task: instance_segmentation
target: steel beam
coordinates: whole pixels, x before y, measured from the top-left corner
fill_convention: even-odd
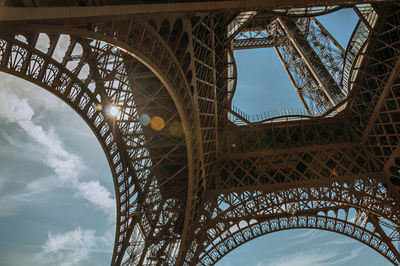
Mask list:
[[[284,31],[288,37],[290,41],[295,48],[297,52],[300,56],[319,86],[323,93],[324,93],[334,107],[336,104],[334,98],[329,91],[329,88],[327,88],[327,84],[322,80],[314,67],[311,62],[311,58],[305,53],[304,53],[299,44],[295,35],[295,34],[286,24],[281,18],[278,18],[277,20]]]
[[[194,12],[223,10],[230,11],[233,9],[239,9],[278,8],[311,7],[316,6],[351,5],[363,3],[384,2],[389,2],[382,0],[291,0],[268,0],[270,1],[260,0],[246,1],[240,0],[234,1],[217,1],[201,2],[179,3],[157,4],[116,5],[102,6],[81,6],[47,7],[11,7],[7,6],[0,9],[0,21],[32,21],[37,20],[78,19],[82,20],[91,19],[98,17],[117,17],[144,14],[171,13],[182,12]]]
[[[303,93],[297,85],[293,77],[293,76],[289,70],[286,63],[285,62],[281,53],[276,47],[274,47],[277,54],[285,70],[288,75],[293,86],[303,105],[305,109],[309,115],[312,115],[312,113],[309,107],[305,101],[303,95]]]

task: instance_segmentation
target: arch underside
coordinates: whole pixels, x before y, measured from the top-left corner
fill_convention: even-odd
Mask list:
[[[201,13],[189,19],[183,15],[174,15],[140,18],[127,18],[90,22],[67,27],[35,25],[12,25],[8,28],[1,25],[0,44],[0,70],[38,84],[69,104],[87,123],[96,135],[106,154],[114,180],[117,208],[116,238],[112,264],[140,265],[151,264],[213,264],[236,247],[259,236],[278,231],[296,228],[317,228],[343,234],[358,240],[374,249],[395,264],[399,264],[398,231],[400,216],[398,207],[399,175],[400,162],[391,154],[398,154],[398,140],[393,141],[394,133],[388,138],[387,143],[382,142],[382,127],[397,127],[396,121],[387,122],[384,117],[398,111],[391,102],[397,100],[398,74],[399,64],[397,35],[400,29],[388,20],[399,21],[398,14],[387,16],[386,28],[374,34],[383,40],[376,46],[377,54],[368,54],[370,64],[359,70],[362,78],[353,82],[357,92],[347,114],[322,121],[291,125],[283,123],[269,127],[248,128],[241,133],[244,137],[234,146],[221,140],[229,138],[226,122],[225,98],[229,93],[226,58],[219,57],[226,52],[224,36],[224,14]],[[165,129],[157,131],[143,125],[143,114],[163,117]],[[384,101],[385,108],[377,112],[365,106],[376,106],[383,86],[389,95]],[[69,43],[64,48],[65,55],[57,55],[59,39],[69,37]],[[40,32],[45,32],[49,42],[47,50],[39,49]],[[110,105],[118,106],[119,114],[111,118],[106,111]],[[284,151],[294,146],[308,151],[295,153]],[[230,170],[229,178],[222,178],[217,171]],[[243,152],[244,158],[233,157],[237,151]],[[261,162],[260,175],[254,172]],[[342,150],[331,147],[339,143]],[[299,15],[308,15],[306,8]],[[375,68],[384,72],[376,75]],[[393,77],[385,84],[388,74]],[[223,166],[214,163],[218,159]],[[329,8],[320,12],[331,12]]]
[[[351,130],[348,141],[342,141],[346,134],[339,134],[331,138],[332,130],[327,134],[321,134],[321,140],[331,142],[322,144],[307,137],[306,122],[272,123],[256,129],[250,127],[236,128],[238,133],[242,129],[242,137],[237,137],[227,134],[234,142],[227,141],[227,152],[222,158],[223,167],[228,171],[218,176],[221,182],[221,187],[214,190],[214,197],[210,204],[205,206],[206,212],[202,220],[203,224],[197,233],[199,239],[196,243],[197,252],[194,258],[201,258],[193,263],[206,264],[214,264],[231,250],[258,236],[281,230],[304,227],[328,230],[349,236],[369,246],[384,256],[395,265],[399,265],[399,214],[398,205],[399,199],[400,173],[398,120],[399,106],[392,103],[398,102],[399,94],[400,66],[399,33],[400,11],[396,2],[393,6],[375,5],[379,17],[368,43],[368,49],[362,52],[364,59],[357,70],[358,76],[352,82],[353,89],[349,96],[349,106],[342,115],[332,120],[344,118],[343,125]],[[360,145],[361,151],[360,156],[353,152],[345,166],[340,165],[347,159],[342,150],[353,149],[349,143]],[[326,119],[313,124],[314,132],[322,132],[317,128],[330,120]],[[361,164],[356,171],[352,163]],[[292,150],[285,150],[293,145],[298,149]],[[302,194],[295,190],[306,190]],[[312,143],[302,144],[307,140]],[[314,154],[308,158],[307,153]],[[341,150],[341,155],[335,154]],[[349,215],[352,211],[356,215]]]
[[[387,196],[387,192],[383,184],[373,179],[360,179],[341,183],[335,182],[327,186],[319,187],[303,187],[267,193],[261,191],[221,194],[217,196],[218,207],[210,208],[212,215],[211,219],[197,233],[203,244],[200,249],[198,265],[210,265],[214,264],[231,251],[243,244],[257,237],[278,231],[301,228],[320,229],[337,233],[353,238],[370,247],[382,255],[396,266],[399,262],[399,233],[397,229],[399,225],[400,213],[396,206],[395,200]]]
[[[337,233],[359,241],[375,250],[395,265],[398,265],[399,261],[396,256],[385,243],[383,238],[376,234],[363,228],[339,219],[337,219],[325,216],[303,215],[296,215],[296,216],[277,218],[249,225],[239,229],[238,231],[229,231],[225,233],[230,236],[222,239],[218,242],[215,243],[216,247],[209,251],[201,259],[200,265],[213,265],[234,249],[239,246],[258,237],[280,231],[295,229],[312,229],[323,230]]]
[[[144,260],[155,241],[160,234],[165,238],[163,245],[158,247],[160,252],[176,250],[168,253],[166,260],[173,261],[177,255],[181,234],[186,200],[188,173],[188,158],[184,131],[179,113],[167,89],[156,75],[137,59],[114,46],[102,41],[85,38],[72,34],[18,32],[12,33],[4,33],[0,35],[0,70],[27,80],[44,88],[65,102],[81,116],[97,137],[106,155],[114,181],[117,209],[116,238],[112,264],[121,262],[125,249],[130,245],[130,255],[135,252],[135,260]],[[159,115],[163,120],[161,127],[155,130],[150,127],[148,119]],[[107,113],[112,105],[118,108],[118,113],[114,118]],[[132,234],[137,237],[135,245],[130,244]]]

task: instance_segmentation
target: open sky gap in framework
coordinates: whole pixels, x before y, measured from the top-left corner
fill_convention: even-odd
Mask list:
[[[114,207],[109,202],[114,196],[107,163],[93,134],[74,112],[57,98],[34,85],[7,74],[1,74],[0,99],[0,201],[0,265],[107,265],[110,259],[113,239],[113,217]],[[221,261],[218,265],[383,265],[387,262],[377,254],[353,240],[331,233],[318,232],[310,230],[294,230],[288,232],[276,233],[253,241],[234,251]],[[240,51],[235,54],[239,70],[239,82],[234,104],[253,114],[283,107],[302,107],[273,49],[265,48],[257,50]],[[328,24],[329,29],[344,47],[353,26],[344,29],[344,25],[355,18],[351,16],[352,9],[319,18]],[[63,165],[69,164],[82,171],[79,177],[67,172]],[[50,162],[49,156],[54,156],[60,161]],[[253,97],[249,101],[242,93]],[[259,97],[263,90],[268,96]],[[289,249],[290,256],[282,256]],[[79,188],[78,184],[84,185],[84,189]],[[39,132],[31,133],[32,128]],[[268,87],[263,86],[267,80]],[[278,74],[271,73],[274,69]]]
[[[107,265],[110,261],[115,225],[115,195],[104,154],[94,135],[73,111],[66,105],[38,87],[6,74],[2,74],[0,90],[0,249],[0,265]],[[221,261],[221,265],[293,265],[375,265],[383,265],[388,262],[370,249],[342,236],[308,230],[294,230],[289,232],[275,233],[248,243],[243,248],[250,247],[244,252],[240,247]],[[294,99],[280,102],[269,96],[259,97],[260,102],[242,103],[235,98],[236,104],[250,113],[254,113],[288,107],[300,107]],[[264,66],[251,70],[257,76],[263,76]],[[245,56],[237,52],[237,60],[246,60]],[[238,87],[255,87],[251,84],[245,82]],[[256,88],[253,93],[258,94],[266,88]],[[250,110],[255,105],[264,107],[259,110]],[[276,84],[270,84],[268,90],[279,87]],[[21,42],[26,41],[23,36],[17,36]],[[278,89],[285,96],[289,95],[284,90]],[[84,76],[89,74],[83,71],[79,74]],[[269,78],[268,83],[275,81]],[[55,57],[58,51],[56,46]]]

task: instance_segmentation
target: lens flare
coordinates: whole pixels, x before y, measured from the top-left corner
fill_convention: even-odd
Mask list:
[[[158,131],[164,128],[165,124],[164,119],[159,116],[155,116],[151,118],[151,120],[150,125],[152,129]]]
[[[168,127],[168,129],[171,135],[175,137],[182,137],[184,134],[183,128],[181,123],[177,121],[172,121]]]
[[[98,111],[102,111],[103,109],[103,105],[99,103],[97,105],[96,103],[96,108]]]
[[[115,106],[111,106],[109,110],[109,113],[113,116],[117,116],[119,112],[119,109]]]
[[[142,114],[139,116],[139,120],[142,126],[148,126],[150,124],[151,120],[150,116],[146,114]]]

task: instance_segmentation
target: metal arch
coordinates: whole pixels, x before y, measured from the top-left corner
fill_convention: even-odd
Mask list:
[[[36,32],[40,31],[55,32],[60,32],[70,34],[75,34],[86,37],[104,41],[122,49],[139,60],[145,65],[151,69],[164,84],[170,93],[174,101],[180,115],[184,130],[188,149],[189,187],[187,195],[186,216],[190,217],[194,215],[194,207],[195,203],[193,197],[197,192],[190,189],[198,184],[199,177],[199,173],[203,173],[202,167],[201,145],[197,144],[200,140],[197,118],[197,110],[193,103],[189,88],[181,67],[170,48],[154,29],[145,22],[136,19],[123,20],[100,22],[93,23],[89,31],[76,28],[65,28],[57,26],[44,25],[10,25],[2,24],[2,32]],[[123,27],[127,25],[130,31],[123,36],[115,36],[114,31],[119,27]],[[192,218],[185,217],[185,227],[184,231],[186,232]]]
[[[332,182],[324,186],[314,187],[316,186],[305,186],[297,188],[288,189],[284,189],[274,192],[265,192],[258,190],[243,192],[235,192],[224,194],[216,195],[216,202],[219,207],[215,207],[221,219],[239,219],[236,215],[235,211],[237,206],[242,210],[248,210],[249,213],[256,211],[271,210],[263,213],[266,214],[273,214],[269,211],[276,211],[290,212],[286,209],[281,209],[277,207],[281,206],[290,205],[297,202],[303,202],[302,207],[306,210],[311,210],[315,207],[325,208],[326,202],[334,202],[340,205],[343,204],[370,212],[378,216],[383,216],[387,219],[396,224],[400,224],[400,210],[396,209],[395,204],[395,200],[388,195],[386,189],[382,183],[370,178],[368,179],[357,179],[352,181]],[[319,204],[307,206],[306,202],[314,202]],[[262,204],[261,208],[257,209],[254,202]],[[321,201],[324,203],[317,203]]]
[[[224,81],[226,67],[225,26],[222,13],[168,14],[168,19],[182,18],[186,28],[176,36],[189,35],[189,71],[185,68],[177,53],[180,47],[179,42],[170,43],[157,29],[154,16],[85,18],[81,20],[55,20],[64,26],[49,26],[52,20],[40,21],[41,25],[23,25],[21,32],[34,28],[41,30],[51,28],[57,34],[63,31],[69,34],[105,41],[104,49],[85,41],[93,50],[87,62],[90,66],[92,78],[99,82],[100,99],[121,99],[126,92],[131,100],[131,90],[122,88],[110,79],[123,77],[123,84],[135,84],[139,97],[154,97],[158,109],[177,108],[186,126],[185,140],[171,147],[153,147],[164,142],[147,134],[143,140],[154,144],[148,154],[144,150],[144,142],[136,143],[132,139],[135,134],[129,127],[138,120],[119,117],[101,132],[113,131],[113,139],[121,139],[118,149],[126,151],[126,160],[120,156],[118,160],[130,165],[131,170],[121,167],[131,177],[118,188],[119,193],[125,193],[119,212],[131,211],[123,219],[131,227],[116,228],[120,234],[115,245],[118,257],[113,263],[121,264],[123,252],[129,257],[125,264],[151,264],[154,258],[158,264],[188,264],[196,260],[207,240],[207,231],[217,228],[215,216],[224,212],[218,209],[218,203],[214,199],[218,193],[245,193],[256,189],[269,192],[305,186],[321,186],[328,183],[360,178],[384,181],[387,189],[375,184],[369,189],[377,197],[365,197],[374,201],[398,202],[400,154],[398,134],[392,133],[399,129],[397,103],[400,99],[398,84],[400,61],[398,57],[398,27],[389,21],[400,22],[398,14],[381,17],[384,30],[375,32],[375,40],[368,43],[379,51],[375,54],[368,52],[364,56],[371,65],[364,64],[358,71],[354,93],[348,103],[349,108],[333,118],[327,117],[298,121],[272,122],[268,125],[250,125],[241,129],[226,120],[226,113],[221,106],[227,99],[227,87]],[[135,151],[141,153],[138,160],[153,160],[161,163],[175,161],[179,152],[173,154],[174,159],[170,160],[169,153],[161,150],[178,150],[186,145],[189,169],[189,185],[185,207],[173,202],[163,202],[161,189],[156,178],[149,177],[145,180],[133,181],[135,173],[149,166],[138,169]],[[150,96],[135,83],[135,79],[126,74],[131,64],[129,55],[135,57],[158,77],[153,77],[161,90],[166,89],[173,99],[165,105],[163,95],[156,92]],[[388,205],[389,212],[382,215],[368,215],[369,219],[398,215],[396,204]],[[144,192],[140,202],[128,192],[133,183],[140,185],[136,189]],[[297,207],[294,201],[286,200],[287,205],[269,204],[279,211]],[[260,163],[259,171],[269,177],[268,184],[251,171]],[[18,57],[14,57],[8,65],[15,70],[20,67]],[[179,219],[184,220],[184,229],[171,232]],[[118,104],[125,111],[133,105],[122,100]],[[228,178],[222,179],[221,170],[231,171]],[[51,81],[52,67],[48,72],[44,71],[47,81]],[[330,209],[335,210],[341,203],[331,201]],[[223,165],[216,164],[216,173],[210,171],[218,159]],[[132,241],[139,235],[143,241],[137,244]],[[353,202],[360,210],[365,202]],[[304,212],[297,215],[314,216],[318,214]],[[240,141],[230,143],[229,134]],[[149,74],[132,71],[143,78]],[[239,222],[242,209],[237,208]],[[11,25],[10,29],[0,31],[9,31],[19,25]],[[391,11],[382,8],[380,14]],[[316,206],[322,211],[323,202]],[[393,233],[397,232],[397,226],[393,226]],[[185,213],[185,218],[181,218],[179,213]],[[105,65],[112,65],[110,72]],[[81,15],[83,10],[75,9]],[[12,52],[9,47],[3,51]],[[186,170],[183,166],[177,172]],[[376,228],[381,225],[375,221]]]
[[[367,145],[362,150],[369,150],[370,154],[370,158],[374,158],[377,169],[382,169],[379,179],[386,182],[387,188],[385,193],[387,198],[394,197],[391,204],[393,209],[390,213],[395,212],[399,185],[398,178],[399,162],[395,163],[393,162],[399,158],[398,138],[395,132],[391,132],[390,128],[398,128],[399,121],[394,117],[398,112],[398,108],[392,104],[399,99],[399,88],[398,84],[400,69],[400,61],[398,51],[398,39],[390,37],[398,33],[399,27],[383,20],[381,28],[375,33],[378,40],[376,45],[372,46],[373,42],[369,44],[370,53],[365,55],[374,66],[369,68],[366,64],[358,71],[364,75],[364,79],[358,78],[355,83],[359,86],[357,93],[362,93],[361,96],[353,94],[353,101],[356,105],[351,106],[351,116],[362,116],[363,121],[360,125],[359,133],[364,133],[361,146]],[[391,13],[384,17],[388,21],[399,21],[399,10],[394,8]],[[251,151],[259,152],[254,144],[259,142],[252,142],[253,144],[246,149],[249,153],[243,156],[243,161],[249,158]],[[248,173],[250,168],[242,164],[243,168]],[[212,207],[209,211],[210,215],[219,215],[212,212]],[[376,69],[383,70],[388,70],[375,73]],[[387,217],[388,213],[383,213],[382,217]],[[244,186],[243,190],[249,189],[249,186]],[[398,165],[392,170],[392,164]],[[386,133],[382,128],[388,128]],[[386,164],[385,170],[381,168]],[[289,141],[289,136],[284,140]],[[289,186],[294,186],[292,181]],[[292,145],[291,149],[298,145]],[[271,152],[277,152],[273,148]],[[262,136],[256,137],[261,140]],[[390,169],[392,173],[387,173]],[[393,175],[390,180],[389,175]],[[399,258],[398,253],[395,257]],[[374,50],[379,52],[373,53]],[[386,41],[378,41],[381,39]],[[350,120],[350,123],[355,122]],[[358,139],[355,134],[355,139]],[[396,232],[396,227],[393,232]]]
[[[141,245],[132,247],[131,251],[136,253],[142,261],[147,255],[147,250],[152,244],[152,238],[155,233],[151,226],[156,219],[160,219],[159,227],[172,227],[171,217],[172,209],[177,207],[177,201],[171,200],[168,204],[163,204],[169,197],[165,193],[165,184],[169,183],[169,176],[165,176],[165,168],[172,166],[176,169],[177,165],[175,158],[182,158],[182,163],[186,162],[187,153],[184,140],[168,136],[160,132],[155,134],[149,129],[137,127],[135,123],[139,123],[140,118],[139,114],[146,114],[150,116],[159,115],[163,109],[162,115],[165,120],[165,128],[178,118],[174,104],[165,88],[151,72],[146,68],[134,61],[129,56],[119,55],[119,51],[114,47],[96,45],[94,49],[99,55],[96,59],[94,68],[99,70],[93,78],[101,84],[107,91],[115,105],[119,108],[122,115],[116,119],[116,124],[121,132],[120,136],[123,142],[123,148],[127,154],[129,162],[134,169],[137,177],[132,183],[140,188],[141,193],[140,197],[129,196],[129,206],[129,213],[123,216],[130,221],[138,220],[135,225],[132,221],[126,231],[126,239],[122,244],[120,239],[116,244],[116,248],[121,242],[122,246],[119,252],[123,254],[128,244],[135,226],[140,228],[142,237],[146,241]],[[174,176],[181,174],[186,176],[187,166],[178,166]],[[116,53],[111,57],[104,52],[114,49]],[[176,239],[172,238],[166,245],[175,245]],[[121,64],[125,65],[131,70],[121,71]],[[160,101],[155,105],[149,105],[152,100]],[[116,264],[120,264],[123,256],[119,256]],[[144,85],[138,85],[137,78]],[[109,69],[110,63],[114,68]],[[143,248],[144,252],[137,251]],[[169,149],[167,152],[161,149]],[[177,254],[171,254],[172,258]],[[169,143],[165,144],[167,138]],[[132,116],[132,111],[136,116]]]
[[[368,241],[349,235],[352,237],[372,247],[392,261],[398,260],[399,255],[392,242],[398,240],[397,228],[400,224],[400,212],[395,207],[393,199],[389,198],[383,185],[372,179],[363,180],[359,179],[341,184],[337,183],[324,187],[306,187],[279,191],[266,194],[260,191],[226,194],[228,195],[219,195],[215,203],[219,206],[209,210],[213,217],[207,223],[203,224],[203,229],[199,231],[197,237],[202,238],[204,244],[201,255],[199,252],[200,261],[211,254],[217,254],[226,249],[217,259],[211,261],[214,263],[234,248],[258,236],[272,232],[268,230],[254,235],[244,241],[228,240],[236,235],[237,230],[245,231],[242,224],[250,223],[252,228],[254,223],[259,224],[279,219],[293,219],[293,217],[308,216],[312,217],[332,210],[337,214],[335,218],[338,222],[338,209],[346,210],[347,214],[350,208],[357,209],[360,216],[352,222],[346,213],[346,218],[343,222],[357,226],[364,231],[368,222],[375,227],[372,234],[377,231],[385,245],[392,249],[390,257],[381,251],[378,246],[371,245]],[[386,233],[381,230],[380,219],[384,217],[391,226],[392,233],[386,237]],[[324,230],[344,233],[340,231],[335,231],[336,227],[331,227]],[[228,233],[231,228],[236,228],[234,232]],[[275,228],[277,230],[288,229],[290,228]],[[226,247],[219,249],[219,244]],[[364,228],[359,227],[362,223]],[[314,226],[309,228],[320,228]],[[216,249],[220,250],[214,253]]]
[[[30,60],[35,61],[31,58],[46,58],[38,64],[33,64],[39,73],[50,75],[50,74],[43,70],[50,64],[49,62],[58,67],[63,69],[68,74],[75,76],[73,80],[80,84],[81,89],[80,93],[86,95],[92,98],[91,101],[91,112],[99,112],[96,108],[96,104],[101,103],[105,106],[112,103],[119,105],[120,112],[128,115],[133,122],[139,124],[139,119],[132,117],[132,107],[130,111],[124,111],[129,109],[127,105],[120,102],[118,98],[123,100],[121,94],[115,98],[115,91],[113,91],[111,87],[105,88],[104,86],[105,82],[109,82],[117,78],[118,76],[119,82],[122,82],[123,76],[129,74],[124,72],[121,59],[118,64],[115,64],[116,59],[115,54],[112,59],[108,53],[119,53],[117,49],[103,43],[102,47],[104,51],[97,50],[96,53],[92,52],[93,56],[92,56],[85,50],[82,55],[78,55],[79,62],[73,74],[66,68],[69,61],[69,59],[77,58],[77,55],[71,55],[73,48],[76,43],[73,43],[64,58],[62,64],[58,63],[48,55],[46,55],[34,49],[36,41],[30,46],[13,39],[12,40],[20,46],[15,46],[11,44],[3,43],[4,47],[3,52],[9,56],[8,59],[5,55],[2,63],[9,67],[8,72],[21,76],[29,80],[29,78],[20,73],[15,73],[9,69],[25,71],[29,67],[31,62],[27,62]],[[140,209],[140,198],[143,198],[144,191],[140,187],[140,182],[131,180],[135,178],[128,172],[125,173],[125,176],[121,176],[121,172],[132,167],[127,163],[126,158],[129,154],[125,154],[125,161],[122,153],[136,148],[133,147],[128,148],[126,141],[122,140],[126,134],[123,124],[123,121],[118,118],[114,119],[108,118],[108,124],[102,127],[97,128],[93,125],[93,121],[87,120],[85,113],[73,104],[75,103],[70,101],[68,103],[75,109],[80,111],[80,115],[86,119],[92,129],[99,131],[94,133],[100,134],[99,140],[106,141],[108,145],[113,145],[112,148],[121,150],[116,157],[115,150],[111,159],[110,156],[107,152],[105,144],[102,143],[104,149],[105,149],[110,165],[114,171],[113,176],[116,191],[118,208],[117,209],[117,225],[114,258],[113,260],[117,262],[121,260],[124,249],[127,245],[134,222],[135,216],[130,215],[137,209]],[[90,65],[91,71],[87,80],[80,80],[76,77],[79,73],[84,63],[88,63]],[[93,79],[98,86],[94,90],[94,95],[90,96],[92,92],[87,86],[89,79]],[[29,56],[25,56],[26,61],[12,52],[20,50],[25,49],[22,51],[29,51]],[[112,76],[107,77],[106,73],[109,63],[113,64]],[[89,58],[103,61],[103,64],[96,65],[90,62]],[[51,46],[54,52],[54,50],[58,39],[53,36]],[[54,80],[46,76],[44,76],[43,80],[56,83]],[[129,91],[128,87],[125,91],[121,89],[122,93],[126,95]],[[40,81],[33,79],[32,81],[44,86]],[[108,131],[112,131],[114,135],[105,135]],[[60,93],[56,96],[63,97],[62,93]],[[143,195],[141,196],[137,196],[139,191]],[[81,43],[85,41],[90,42],[89,40],[81,40]],[[141,147],[137,147],[136,150],[140,151]],[[122,162],[124,166],[121,167],[120,162]],[[131,172],[137,172],[137,170],[131,170]],[[90,105],[86,103],[83,107]],[[100,137],[107,137],[106,140]],[[123,212],[130,212],[124,215]],[[33,73],[28,72],[33,75],[38,73]],[[37,78],[42,78],[39,74]],[[74,99],[79,96],[74,95]],[[81,104],[83,103],[77,102],[75,104]],[[20,68],[21,63],[24,67]],[[183,154],[187,155],[186,150]],[[44,66],[40,65],[45,62]],[[173,109],[169,108],[173,113]],[[130,205],[126,205],[128,201]],[[124,235],[124,239],[120,237]],[[166,121],[167,126],[169,121]],[[153,151],[153,156],[156,156]],[[77,38],[72,36],[71,36],[71,38]],[[125,79],[125,86],[127,84]],[[94,42],[97,44],[100,42]],[[127,97],[126,100],[131,97]],[[66,101],[69,99],[63,99]],[[149,96],[154,97],[154,95]]]
[[[179,65],[173,56],[168,56],[171,52],[167,45],[163,44],[158,34],[154,32],[151,28],[136,21],[129,21],[132,31],[141,31],[141,33],[136,35],[127,33],[130,38],[140,38],[137,40],[130,40],[130,42],[139,45],[138,51],[141,47],[143,51],[150,59],[148,63],[157,60],[159,64],[159,69],[162,68],[164,73],[170,78],[169,80],[176,84],[172,87],[168,82],[168,78],[166,79],[161,77],[161,74],[158,75],[165,85],[174,101],[180,115],[184,130],[187,144],[189,148],[187,148],[189,177],[189,187],[190,189],[191,171],[191,164],[192,166],[190,148],[196,140],[194,134],[185,134],[189,131],[194,128],[188,128],[187,121],[189,120],[187,115],[194,115],[190,110],[190,98],[181,95],[189,92],[185,87],[184,78],[178,78],[176,74],[181,72]],[[145,241],[144,246],[135,244],[130,251],[130,255],[138,252],[138,263],[142,264],[151,254],[147,251],[151,250],[159,253],[170,246],[169,244],[157,245],[151,243],[155,241],[151,239],[156,238],[154,228],[154,226],[150,226],[152,219],[163,219],[163,223],[164,227],[173,226],[173,218],[174,220],[173,210],[163,210],[163,213],[159,207],[159,210],[154,218],[148,218],[153,216],[146,215],[147,217],[138,224],[144,223],[145,226],[142,225],[139,230],[144,234]],[[157,198],[161,197],[157,193],[157,188],[153,186],[150,189],[149,184],[145,187],[148,187],[144,194],[145,200],[148,204],[153,204],[157,203]],[[106,22],[104,25],[96,26],[97,31],[107,34],[107,30],[109,30]],[[173,261],[176,259],[177,254],[167,254],[166,260]],[[125,21],[122,21],[120,26],[118,23],[110,28],[123,26]],[[177,239],[172,245],[183,243]],[[116,262],[117,264],[121,263],[122,257],[120,256]],[[189,199],[192,195],[188,192],[185,196]],[[186,204],[186,216],[188,211],[190,205]],[[162,160],[167,159],[166,155],[162,156]],[[160,57],[159,54],[164,54],[165,57]],[[147,44],[142,47],[139,46],[145,43]],[[182,100],[186,101],[184,105],[182,104]],[[188,223],[186,218],[183,223]],[[100,26],[106,26],[103,30]],[[188,138],[192,143],[188,144]],[[185,230],[185,226],[182,233],[185,234]],[[112,32],[108,32],[111,35],[115,34]],[[135,157],[130,159],[135,161]],[[166,215],[166,213],[171,213],[171,215]],[[136,256],[131,256],[130,260]],[[121,252],[122,254],[124,252],[123,248]],[[134,251],[138,249],[143,251]],[[153,41],[153,45],[149,44]],[[126,243],[123,247],[127,247]],[[106,29],[106,32],[101,31]],[[150,236],[150,240],[147,240]],[[151,202],[156,201],[155,203]],[[163,72],[155,72],[159,73]]]
[[[117,199],[125,196],[125,191],[121,191],[117,188],[122,184],[127,186],[127,180],[120,180],[120,175],[130,175],[122,169],[127,169],[127,165],[122,166],[123,161],[121,159],[123,151],[121,151],[117,144],[118,140],[115,136],[116,131],[112,126],[112,118],[108,117],[106,113],[98,110],[97,104],[104,104],[87,86],[83,81],[78,78],[78,73],[72,73],[66,66],[66,61],[60,63],[51,58],[51,55],[45,54],[34,48],[37,38],[34,38],[34,44],[28,45],[14,39],[12,34],[11,38],[3,37],[1,53],[1,67],[2,71],[18,76],[45,88],[73,108],[84,120],[92,130],[98,139],[104,151],[110,166],[113,178]],[[116,239],[118,239],[119,233],[119,228],[125,223],[118,218],[116,225]],[[54,50],[56,44],[58,40],[57,35],[49,45]],[[120,218],[120,212],[121,202],[117,200],[117,217]],[[134,195],[138,194],[135,187],[131,193]]]
[[[241,245],[258,237],[279,231],[295,229],[318,229],[338,233],[356,240],[370,247],[379,253],[395,265],[399,264],[398,256],[389,246],[385,244],[385,238],[376,233],[348,221],[327,216],[317,215],[297,215],[290,217],[281,217],[249,225],[231,234],[230,238],[221,238],[219,242],[216,242],[214,248],[207,251],[207,253],[203,254],[198,265],[213,265],[230,252]]]

